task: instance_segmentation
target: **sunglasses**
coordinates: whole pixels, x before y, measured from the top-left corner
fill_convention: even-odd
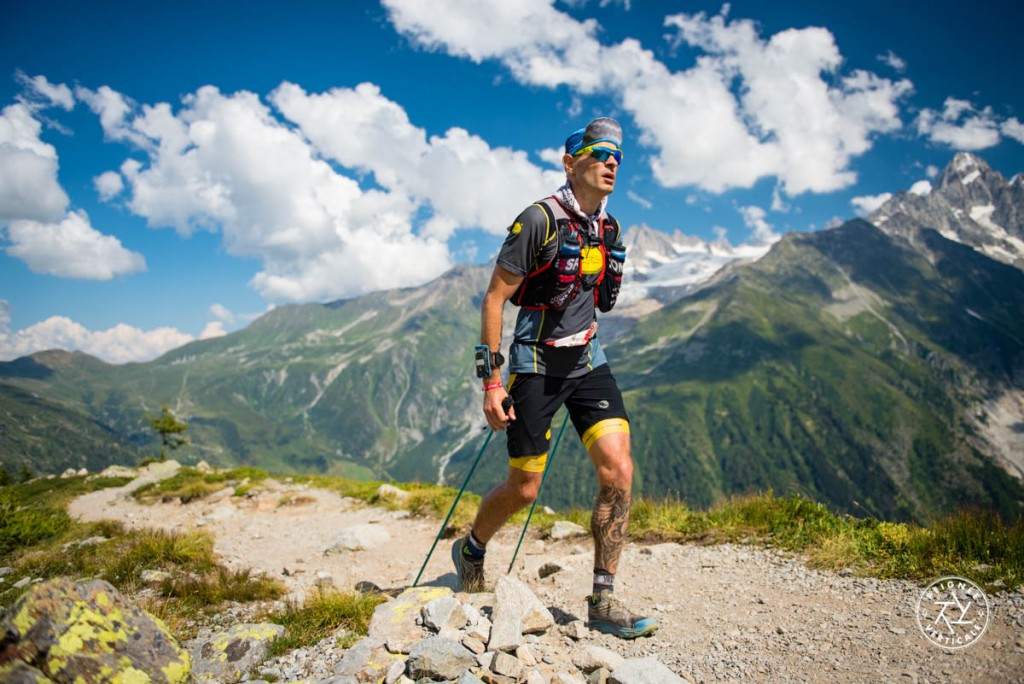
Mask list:
[[[586,154],[603,163],[613,156],[618,165],[622,163],[622,153],[620,149],[600,146],[594,144],[582,148],[573,155],[578,156]]]

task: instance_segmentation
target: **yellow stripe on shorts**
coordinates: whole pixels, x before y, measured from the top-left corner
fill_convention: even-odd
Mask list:
[[[588,451],[596,441],[605,435],[621,433],[630,434],[629,424],[627,420],[622,418],[613,418],[600,421],[586,430],[582,436],[582,441]]]
[[[510,466],[517,469],[527,472],[536,473],[541,473],[544,471],[548,454],[545,453],[540,455],[510,458]]]

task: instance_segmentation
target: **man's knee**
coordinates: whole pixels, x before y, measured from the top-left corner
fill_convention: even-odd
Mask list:
[[[519,509],[531,504],[537,499],[539,492],[542,478],[533,474],[512,469],[506,484],[509,493]]]
[[[628,434],[617,433],[607,435],[599,439],[591,446],[590,454],[595,466],[599,483],[604,486],[613,486],[620,489],[630,489],[633,475],[633,463],[631,458],[629,438]]]

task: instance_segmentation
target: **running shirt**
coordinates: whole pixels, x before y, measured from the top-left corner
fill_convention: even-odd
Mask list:
[[[515,326],[513,342],[509,354],[509,369],[511,374],[534,373],[564,378],[579,377],[608,362],[596,336],[583,346],[567,347],[551,347],[544,342],[569,336],[587,330],[596,319],[593,290],[582,290],[563,311],[520,309]],[[548,229],[548,220],[543,208],[532,204],[518,216],[510,229],[497,258],[497,264],[512,274],[524,276],[552,259],[557,249],[557,239],[545,240]],[[598,235],[599,227],[595,221],[589,227],[593,234]],[[580,218],[581,226],[587,223]]]

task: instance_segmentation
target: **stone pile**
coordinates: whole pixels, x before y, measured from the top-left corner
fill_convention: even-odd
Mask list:
[[[299,678],[282,667],[290,657],[267,661],[268,646],[286,630],[275,624],[237,623],[180,646],[160,620],[130,604],[114,587],[101,580],[76,583],[65,578],[35,585],[16,605],[2,625],[4,636],[0,658],[0,681],[18,684],[129,682],[149,683],[298,681],[307,684],[415,683],[444,682],[463,684],[632,684],[684,682],[655,658],[626,658],[606,648],[586,642],[589,632],[580,619],[560,625],[524,583],[510,576],[498,580],[494,594],[456,594],[446,587],[410,588],[375,609],[367,636],[345,651],[330,638],[316,653],[321,662],[305,662],[303,670],[325,672],[323,677]]]

